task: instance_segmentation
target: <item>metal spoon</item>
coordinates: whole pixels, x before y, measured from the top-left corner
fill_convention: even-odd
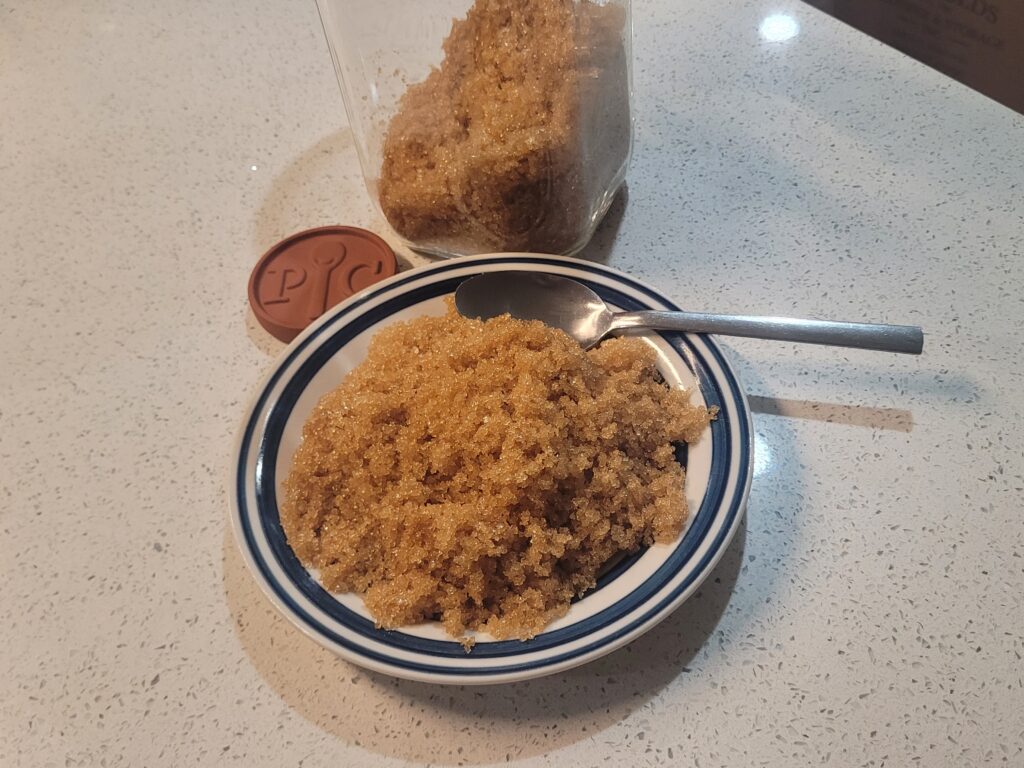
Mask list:
[[[923,347],[922,328],[912,326],[838,322],[777,317],[758,317],[734,315],[717,315],[679,311],[612,312],[600,297],[584,285],[572,279],[548,274],[523,271],[504,271],[481,274],[465,281],[456,290],[456,306],[461,315],[484,320],[507,313],[519,319],[540,321],[564,331],[586,348],[592,347],[612,331],[639,328],[717,334],[840,346],[920,355]]]

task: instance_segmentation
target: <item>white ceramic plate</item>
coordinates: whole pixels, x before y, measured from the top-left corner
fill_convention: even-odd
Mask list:
[[[659,352],[659,369],[668,383],[694,389],[693,401],[719,407],[719,414],[700,441],[678,456],[687,466],[686,488],[690,509],[687,527],[673,544],[657,544],[621,561],[600,579],[597,588],[574,603],[567,614],[530,641],[496,641],[482,634],[469,654],[432,622],[395,631],[377,629],[358,595],[328,593],[291,552],[279,522],[278,498],[304,423],[315,404],[364,358],[370,338],[381,328],[395,321],[444,312],[444,300],[465,279],[483,272],[527,269],[568,276],[587,284],[616,309],[676,309],[670,300],[649,286],[608,267],[574,259],[532,254],[495,254],[442,262],[396,275],[337,306],[293,341],[261,386],[243,422],[237,442],[231,492],[233,527],[245,560],[265,593],[280,611],[310,637],[356,664],[405,678],[454,684],[506,682],[540,676],[582,664],[624,645],[658,623],[690,596],[714,567],[735,532],[744,511],[752,470],[752,433],[748,405],[731,369],[714,341],[706,336],[654,332],[642,335]]]

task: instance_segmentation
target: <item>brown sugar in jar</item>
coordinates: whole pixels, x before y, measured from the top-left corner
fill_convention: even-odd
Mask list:
[[[463,19],[455,20],[443,45],[443,59],[426,78],[406,88],[384,130],[377,192],[381,208],[390,225],[416,249],[447,255],[494,251],[574,252],[586,243],[624,178],[631,142],[628,2],[599,4],[588,0],[476,0]]]

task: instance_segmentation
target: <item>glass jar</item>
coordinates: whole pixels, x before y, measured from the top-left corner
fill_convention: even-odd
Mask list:
[[[574,253],[586,244],[624,178],[631,150],[631,26],[628,0],[317,0],[368,189],[390,226],[414,250],[444,256],[499,251]]]

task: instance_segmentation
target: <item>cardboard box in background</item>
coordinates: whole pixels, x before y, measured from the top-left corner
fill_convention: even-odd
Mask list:
[[[1024,0],[804,0],[810,4],[1017,111],[1024,113]]]

